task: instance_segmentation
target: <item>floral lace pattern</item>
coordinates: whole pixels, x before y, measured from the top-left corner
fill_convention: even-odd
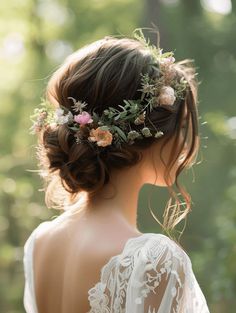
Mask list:
[[[172,240],[165,235],[149,233],[128,240],[122,253],[111,258],[109,262],[101,269],[101,280],[94,287],[89,290],[88,297],[91,308],[89,313],[190,313],[209,313],[206,301],[193,273],[191,262],[187,254]]]

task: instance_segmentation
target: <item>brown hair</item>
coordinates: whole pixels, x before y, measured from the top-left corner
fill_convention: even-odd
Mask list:
[[[148,73],[151,78],[157,77],[158,73],[150,64],[152,60],[150,52],[144,44],[137,39],[123,38],[117,38],[113,36],[106,37],[80,49],[68,57],[52,76],[48,83],[46,94],[46,99],[57,107],[63,106],[67,108],[73,113],[71,106],[72,102],[67,97],[71,97],[88,103],[87,111],[92,111],[95,107],[97,113],[101,114],[104,109],[110,106],[116,107],[123,104],[123,99],[140,99],[141,95],[140,88],[140,74]],[[55,129],[46,128],[40,134],[37,154],[46,184],[46,205],[52,207],[56,199],[59,204],[59,195],[63,189],[68,193],[71,204],[82,191],[88,192],[88,196],[93,197],[103,186],[109,182],[110,172],[113,168],[119,169],[137,164],[142,158],[142,150],[148,148],[158,139],[150,137],[135,141],[133,145],[123,144],[120,149],[110,145],[98,152],[86,143],[77,144],[74,135],[66,124],[62,124]],[[189,194],[179,185],[177,178],[181,171],[192,163],[196,155],[198,148],[197,85],[195,70],[190,60],[184,60],[174,63],[179,80],[183,77],[187,80],[189,86],[184,100],[176,101],[173,106],[161,106],[154,109],[147,119],[146,126],[154,130],[153,125],[159,128],[165,133],[163,146],[175,137],[172,154],[167,166],[165,177],[171,196],[170,200],[175,198],[174,210],[169,201],[165,211],[164,228],[172,229],[187,213],[191,206]],[[179,166],[176,179],[176,185],[185,200],[186,206],[184,213],[180,208],[181,204],[176,193],[169,183],[169,176],[170,170],[180,156],[190,132],[192,133],[188,153]],[[183,130],[181,130],[184,112],[187,112],[187,122],[183,144],[179,147],[178,143]],[[62,188],[58,189],[59,184]]]

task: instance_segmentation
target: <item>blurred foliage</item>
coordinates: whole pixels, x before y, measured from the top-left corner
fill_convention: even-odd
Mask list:
[[[42,183],[36,173],[27,170],[37,169],[35,157],[35,139],[30,136],[28,130],[31,125],[29,117],[43,94],[48,78],[68,54],[86,44],[110,34],[119,34],[130,35],[135,27],[150,27],[153,21],[161,30],[161,46],[168,51],[174,49],[176,59],[194,58],[201,82],[199,90],[200,130],[202,141],[198,164],[194,168],[194,172],[190,171],[183,174],[182,181],[193,197],[193,208],[187,220],[187,226],[181,240],[192,260],[194,272],[207,299],[212,313],[224,312],[233,313],[236,305],[236,226],[236,143],[235,79],[236,75],[236,45],[233,39],[233,31],[236,26],[235,6],[225,14],[208,11],[206,5],[208,1],[182,0],[92,0],[88,1],[82,0],[10,0],[0,2],[1,21],[0,26],[1,105],[0,110],[1,121],[0,144],[0,201],[0,272],[1,276],[0,289],[0,311],[6,313],[17,313],[24,312],[22,299],[24,283],[22,260],[24,244],[31,231],[41,222],[61,213],[57,211],[45,208],[44,195],[40,190]],[[139,220],[140,230],[144,232],[158,232],[158,227],[148,210],[147,199],[151,190],[151,206],[159,218],[167,197],[166,190],[145,185],[140,194],[139,205]]]

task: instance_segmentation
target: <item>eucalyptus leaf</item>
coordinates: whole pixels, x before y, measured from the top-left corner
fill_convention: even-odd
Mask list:
[[[109,127],[105,125],[98,128],[102,129],[100,130],[109,130]]]
[[[119,135],[124,141],[127,141],[127,138],[124,132],[118,127],[114,125],[113,127]]]
[[[136,113],[138,110],[138,108],[134,106],[135,107],[131,107],[130,112],[132,113]]]
[[[130,102],[131,100],[123,100],[124,103],[127,105],[127,107],[130,107]],[[126,106],[125,106],[126,107]]]
[[[120,118],[120,114],[119,114],[113,118],[115,119],[113,120],[118,120]]]
[[[122,118],[126,117],[127,113],[126,111],[120,113],[120,118]]]
[[[93,116],[97,121],[99,118],[99,117],[97,113],[93,112]]]
[[[71,126],[73,127],[68,127],[71,129],[77,131],[80,129],[76,127]]]
[[[118,105],[123,111],[127,111],[124,109],[126,108],[120,105]]]

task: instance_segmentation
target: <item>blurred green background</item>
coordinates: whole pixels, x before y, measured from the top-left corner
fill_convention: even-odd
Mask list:
[[[207,299],[211,312],[216,313],[220,312],[234,313],[236,305],[236,124],[235,94],[236,76],[236,44],[235,40],[236,18],[236,5],[229,0],[92,0],[9,0],[0,2],[0,53],[1,75],[0,85],[1,97],[0,113],[1,119],[0,144],[0,242],[0,313],[24,313],[23,304],[24,275],[22,262],[23,254],[23,245],[33,229],[40,223],[61,212],[45,207],[41,180],[36,173],[27,170],[36,170],[35,148],[36,138],[30,135],[28,130],[31,125],[29,116],[40,101],[49,77],[67,55],[86,44],[105,36],[121,34],[130,36],[136,27],[151,27],[153,23],[158,26],[161,34],[161,46],[165,51],[174,50],[176,59],[194,58],[201,83],[199,89],[200,130],[202,141],[198,163],[193,170],[183,174],[182,181],[192,195],[193,205],[181,243],[190,255],[196,277]],[[140,194],[139,209],[139,227],[141,232],[159,232],[159,228],[148,210],[147,196],[151,190],[151,206],[159,218],[168,195],[163,188],[151,188],[145,185]],[[149,38],[156,44],[156,38],[149,33]]]

